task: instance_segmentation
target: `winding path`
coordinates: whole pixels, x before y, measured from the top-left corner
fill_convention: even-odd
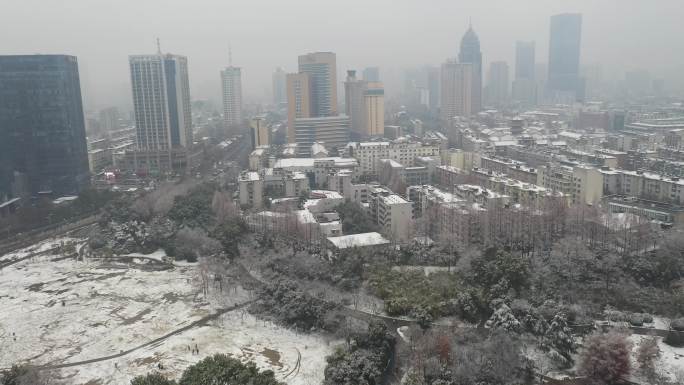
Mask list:
[[[79,366],[100,362],[122,357],[136,351],[152,345],[157,344],[173,336],[178,335],[193,328],[204,325],[210,321],[214,320],[227,313],[244,307],[254,302],[254,300],[250,300],[245,302],[226,308],[217,311],[185,326],[175,330],[155,339],[119,353],[107,356],[80,361],[60,364],[38,366],[37,369],[42,370],[48,370]]]

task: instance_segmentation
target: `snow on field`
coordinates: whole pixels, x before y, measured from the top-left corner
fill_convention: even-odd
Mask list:
[[[220,301],[203,297],[192,283],[197,281],[196,264],[184,264],[167,271],[147,271],[124,264],[103,264],[99,261],[55,260],[56,255],[46,255],[19,262],[0,270],[0,368],[6,368],[15,363],[30,362],[35,365],[52,365],[84,361],[118,354],[170,333],[214,312],[217,307],[226,307],[248,301],[252,295],[240,287],[233,288]],[[257,320],[242,310],[234,310],[203,326],[190,329],[157,343],[131,352],[120,357],[58,370],[55,376],[65,384],[127,384],[133,376],[163,367],[161,371],[177,377],[188,365],[214,353],[227,353],[244,361],[253,360],[260,368],[273,370],[279,379],[295,385],[317,384],[322,380],[325,356],[331,353],[334,345],[319,335],[302,335],[270,323]],[[6,258],[16,259],[29,254],[27,250]],[[201,352],[195,356],[187,349],[196,345]],[[45,250],[51,248],[43,244]]]
[[[684,348],[679,348],[671,346],[665,343],[662,338],[657,337],[658,343],[658,347],[660,350],[660,355],[654,367],[663,375],[673,380],[677,380],[676,376],[684,370]],[[632,334],[629,339],[632,343],[632,367],[638,368],[636,360],[639,343],[644,339],[650,337]],[[640,383],[648,383],[639,377],[638,371],[635,375],[635,380],[639,380]]]

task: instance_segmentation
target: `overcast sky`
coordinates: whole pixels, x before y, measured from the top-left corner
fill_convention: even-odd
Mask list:
[[[84,99],[87,108],[99,108],[128,102],[130,91],[127,55],[156,52],[155,38],[161,38],[162,51],[185,55],[189,58],[192,99],[219,98],[219,70],[228,64],[228,45],[232,46],[233,64],[242,67],[245,98],[248,102],[270,97],[271,73],[279,65],[290,71],[296,71],[297,55],[312,51],[332,51],[337,53],[339,75],[346,69],[377,65],[381,67],[381,77],[391,78],[403,68],[428,64],[438,65],[446,59],[457,55],[461,37],[467,28],[469,17],[480,38],[484,61],[507,60],[513,72],[515,40],[535,40],[537,44],[537,62],[547,62],[549,17],[556,13],[579,12],[583,14],[582,64],[601,64],[609,74],[619,74],[626,69],[645,68],[659,76],[684,72],[684,24],[680,21],[684,11],[683,0],[343,0],[0,0],[0,54],[60,53],[76,55],[79,61]]]

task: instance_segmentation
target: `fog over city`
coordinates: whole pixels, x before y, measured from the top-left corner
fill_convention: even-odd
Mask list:
[[[0,0],[0,385],[684,385],[684,0]]]
[[[130,84],[127,55],[156,53],[155,38],[160,37],[163,51],[188,56],[192,98],[219,100],[219,70],[228,65],[228,46],[232,46],[233,64],[242,67],[245,100],[251,102],[265,101],[270,97],[270,75],[275,67],[282,66],[289,72],[296,70],[296,55],[316,51],[334,51],[337,55],[338,80],[347,68],[380,67],[389,97],[401,86],[401,69],[429,64],[436,65],[458,54],[459,42],[470,20],[480,39],[485,69],[490,61],[503,60],[513,64],[516,40],[536,40],[538,64],[547,62],[549,15],[566,12],[583,13],[581,64],[602,65],[604,78],[622,77],[625,70],[647,69],[656,77],[669,77],[681,86],[684,61],[681,38],[684,33],[680,0],[576,0],[570,1],[548,0],[425,0],[351,0],[347,1],[317,0],[145,0],[104,1],[100,0],[3,0],[0,6],[0,54],[64,53],[78,56],[86,109],[130,104]]]

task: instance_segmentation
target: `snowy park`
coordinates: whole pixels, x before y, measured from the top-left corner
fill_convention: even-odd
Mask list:
[[[333,351],[335,343],[317,334],[301,334],[255,318],[247,312],[245,305],[254,295],[236,284],[219,294],[203,295],[198,285],[199,265],[182,262],[164,270],[147,268],[145,261],[160,259],[164,254],[132,255],[130,259],[117,262],[63,256],[53,249],[69,239],[59,239],[0,257],[0,322],[0,369],[23,363],[45,367],[59,383],[80,384],[124,384],[137,375],[158,371],[172,378],[178,377],[186,367],[212,354],[225,353],[244,362],[253,361],[261,368],[274,371],[276,378],[289,384],[304,385],[321,383],[326,356]]]

